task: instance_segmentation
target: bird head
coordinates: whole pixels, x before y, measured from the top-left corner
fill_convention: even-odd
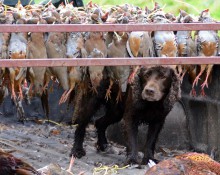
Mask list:
[[[92,86],[95,88],[99,86],[100,82],[103,78],[103,74],[104,66],[89,66],[89,73]],[[91,52],[89,57],[94,58],[103,58],[104,56],[104,55],[101,51],[96,48],[94,48],[92,52]]]
[[[91,15],[91,19],[93,23],[98,23],[99,24],[103,23],[102,18],[101,20],[102,15],[101,14],[101,10],[99,8],[95,8],[92,14]]]
[[[183,10],[180,9],[179,12],[179,16],[177,18],[176,22],[183,23],[191,23],[196,21],[193,16],[189,15],[188,13]]]
[[[199,18],[199,21],[204,22],[211,22],[212,20],[209,10],[210,9],[206,9],[202,11]]]
[[[165,15],[164,11],[160,10],[158,12],[157,10],[154,14],[153,12],[152,15],[150,17],[152,21],[152,22],[157,23],[170,23],[170,22],[166,17],[166,13]]]

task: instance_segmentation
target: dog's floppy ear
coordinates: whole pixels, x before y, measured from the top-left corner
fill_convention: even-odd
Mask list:
[[[169,92],[164,101],[164,105],[166,112],[170,112],[174,105],[181,97],[180,80],[178,77],[178,76],[173,69],[171,69],[171,73],[172,79],[171,86]]]
[[[132,95],[133,103],[135,104],[140,98],[142,91],[142,82],[141,78],[143,75],[144,70],[143,69],[145,68],[141,67],[137,72],[134,78],[134,80],[131,85],[132,91]]]

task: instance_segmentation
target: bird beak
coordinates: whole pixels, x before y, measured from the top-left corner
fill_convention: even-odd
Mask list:
[[[209,9],[205,9],[203,12],[209,12]]]

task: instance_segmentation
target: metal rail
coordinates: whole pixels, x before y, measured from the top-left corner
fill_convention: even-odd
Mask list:
[[[189,64],[220,64],[220,57],[216,56],[211,57],[168,57],[166,58],[162,57],[140,58],[70,58],[36,59],[0,59],[0,67],[41,67],[74,66],[90,66],[101,65],[106,66],[129,65],[166,65]],[[47,25],[41,24],[37,25],[32,24],[18,25],[0,25],[0,32],[38,32],[76,32],[93,31],[91,32],[99,31],[122,31],[126,32],[135,31],[162,31],[195,30],[220,30],[220,23],[189,23],[185,24],[175,23],[171,23],[169,24],[102,24],[98,25],[90,24],[61,24]]]
[[[131,65],[167,65],[188,64],[220,64],[220,57],[218,56],[215,56],[211,57],[168,57],[166,58],[162,57],[134,58],[68,58],[46,59],[0,59],[0,67],[43,67],[47,66],[48,67],[69,66],[93,66],[97,65],[108,66]]]
[[[3,32],[74,32],[79,31],[77,32],[92,31],[122,31],[126,32],[137,31],[171,31],[184,30],[182,31],[189,30],[219,30],[220,28],[220,23],[188,23],[184,24],[178,23],[171,23],[167,24],[102,24],[98,25],[90,24],[50,24],[52,25],[44,24],[38,24],[40,25],[32,24],[24,24],[14,25],[0,25],[0,33]]]

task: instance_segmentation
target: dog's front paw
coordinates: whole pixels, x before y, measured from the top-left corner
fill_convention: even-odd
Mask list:
[[[80,158],[86,155],[86,153],[84,149],[82,148],[72,148],[70,155],[71,156],[73,156],[77,158]]]

